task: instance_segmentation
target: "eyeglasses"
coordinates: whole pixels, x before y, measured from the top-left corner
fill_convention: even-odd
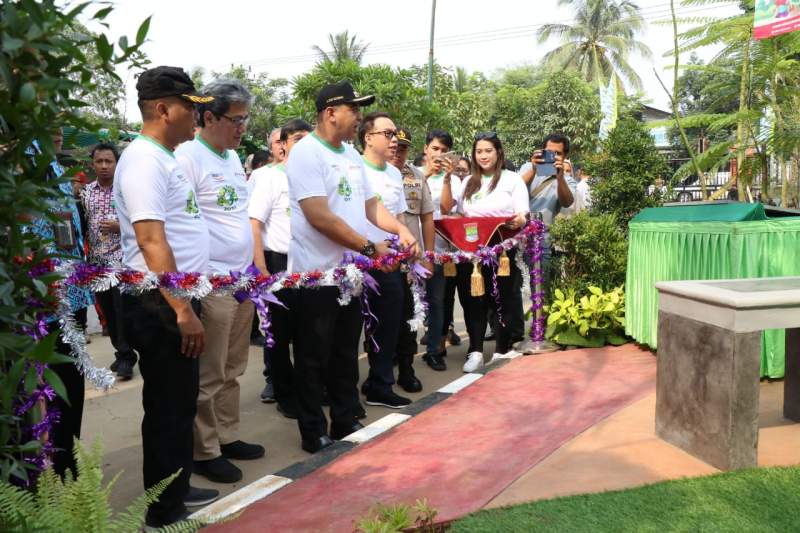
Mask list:
[[[467,169],[460,167],[456,167],[453,171],[453,173],[459,176],[467,175],[470,171]]]
[[[479,133],[475,135],[475,141],[496,139],[498,138],[496,132],[479,132]]]
[[[370,132],[370,134],[379,134],[384,136],[387,140],[391,140],[392,138],[397,136],[397,131],[395,130],[381,130],[383,131],[378,131]]]
[[[225,115],[220,116],[226,119],[232,123],[235,127],[239,127],[246,126],[249,122],[250,118],[249,115],[232,117]]]

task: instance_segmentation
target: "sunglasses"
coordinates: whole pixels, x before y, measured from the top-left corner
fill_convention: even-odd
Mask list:
[[[497,132],[479,132],[479,133],[475,135],[475,141],[497,139],[498,137],[496,133]]]

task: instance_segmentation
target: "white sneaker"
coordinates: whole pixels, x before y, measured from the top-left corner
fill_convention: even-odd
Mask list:
[[[467,360],[463,366],[463,372],[468,373],[474,372],[480,368],[484,366],[483,354],[480,352],[472,352],[468,355]]]
[[[494,353],[491,360],[489,364],[491,364],[499,360],[506,359],[512,359],[520,356],[520,353],[512,349],[507,352],[503,354],[498,353]]]

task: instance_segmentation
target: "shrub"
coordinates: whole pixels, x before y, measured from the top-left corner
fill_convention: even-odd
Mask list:
[[[621,120],[602,144],[600,153],[588,159],[585,166],[586,171],[594,177],[590,180],[592,203],[592,211],[599,214],[614,214],[620,227],[626,232],[628,223],[642,208],[660,206],[663,200],[657,195],[649,196],[646,191],[656,178],[668,176],[668,168],[664,157],[657,151],[653,139],[642,123],[634,119]]]
[[[589,286],[595,286],[607,290],[624,284],[627,255],[627,244],[625,236],[618,226],[616,218],[613,214],[594,215],[584,211],[569,217],[558,217],[549,229],[552,248],[558,252],[552,260],[550,274],[550,288],[572,289],[579,294],[586,293]]]
[[[555,299],[547,309],[549,313],[547,321],[546,337],[560,344],[590,347],[600,347],[606,344],[620,345],[627,342],[624,333],[625,317],[624,319],[625,308],[624,293],[621,286],[605,293],[599,287],[590,286],[587,293],[579,297],[573,289],[568,290],[566,294],[559,289],[555,289]]]

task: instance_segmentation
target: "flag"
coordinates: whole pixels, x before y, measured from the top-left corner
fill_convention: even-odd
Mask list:
[[[607,138],[610,132],[616,125],[618,112],[617,105],[617,89],[616,76],[612,73],[607,87],[603,89],[602,84],[599,88],[600,96],[600,102],[602,117],[600,125],[599,134],[600,139],[603,140]]]

